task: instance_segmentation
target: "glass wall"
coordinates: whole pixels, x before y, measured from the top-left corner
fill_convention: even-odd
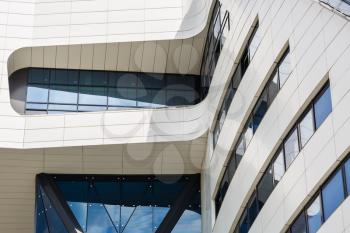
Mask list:
[[[225,94],[224,99],[219,110],[214,127],[213,132],[213,146],[215,147],[225,120],[227,115],[227,113],[237,89],[244,75],[244,74],[248,67],[250,62],[254,55],[257,49],[260,38],[257,32],[258,26],[258,21],[254,27],[247,43],[244,50],[236,69],[231,79],[228,87]]]
[[[214,7],[212,15],[210,20],[206,43],[204,49],[203,57],[201,67],[201,81],[203,98],[207,94],[213,75],[215,68],[222,50],[223,45],[225,41],[224,31],[229,30],[229,13],[226,11],[224,15],[221,11],[221,5],[220,1],[216,1]]]
[[[80,70],[69,70],[38,68],[26,68],[27,76],[26,114],[40,113],[71,112],[98,111],[111,110],[121,108],[156,108],[172,106],[194,105],[200,101],[200,76],[192,75],[162,74],[148,73],[119,72]]]
[[[348,176],[350,160],[348,155],[346,159],[342,163],[332,174],[324,184],[320,188],[316,193],[314,198],[306,205],[296,219],[291,225],[287,232],[288,233],[298,233],[302,232],[307,233],[316,233],[321,226],[334,212],[341,204],[350,193],[349,187],[346,185],[350,183],[349,176]],[[294,230],[298,228],[298,231]]]
[[[320,2],[325,4],[331,7],[348,17],[350,17],[350,0],[319,0]]]
[[[314,134],[315,130],[310,133],[310,129],[317,129],[320,125],[316,127],[314,118],[318,117],[320,113],[315,109],[319,108],[326,109],[330,108],[330,112],[325,115],[321,113],[323,119],[322,123],[332,110],[332,106],[328,106],[331,101],[331,96],[329,92],[329,83],[327,82],[316,97],[312,100],[310,104],[284,139],[282,144],[277,151],[272,160],[269,164],[258,184],[255,189],[254,193],[251,197],[251,199],[255,199],[258,204],[257,213],[253,215],[247,227],[247,231],[237,231],[240,233],[244,233],[248,232],[256,217],[281,179],[284,174],[294,160],[298,155],[300,150],[305,146],[310,137]],[[330,183],[328,188],[326,187],[323,192],[323,196],[331,196],[330,199],[334,202],[323,208],[326,217],[334,211],[334,206],[337,206],[344,198],[342,194],[332,192],[331,190],[342,190],[342,187],[336,185],[340,182],[333,183]],[[311,206],[308,213],[310,216],[312,211],[312,222],[310,219],[310,229],[316,229],[320,221],[319,215],[321,210],[317,206],[319,201],[315,200],[315,204]],[[291,232],[300,233],[306,223],[307,222],[303,222],[304,217],[302,217],[296,221],[296,225],[291,229]],[[314,122],[311,126],[304,122]],[[306,124],[307,126],[308,130],[302,130]],[[322,104],[318,105],[317,103],[322,99]],[[251,208],[248,204],[246,208],[247,209]],[[303,138],[307,138],[307,140],[302,140]],[[312,120],[309,119],[311,114]],[[306,132],[306,136],[302,134]],[[241,218],[245,217],[243,214]],[[237,226],[239,229],[241,226]]]
[[[233,150],[224,173],[230,173],[229,179],[226,183],[231,181],[232,177],[244,154],[253,136],[260,124],[264,116],[277,94],[291,74],[289,48],[288,48],[278,63],[269,80],[265,86],[256,104],[247,121],[238,141]],[[230,87],[228,93],[225,97],[223,105],[219,113],[219,119],[225,118],[229,105],[231,102],[234,94],[236,89]],[[216,206],[217,214],[226,192],[223,181],[220,181],[220,184],[218,192],[216,196]],[[221,120],[216,123],[213,133],[214,147],[217,141],[223,124],[223,120]],[[242,78],[234,75],[233,79],[233,83],[239,83]],[[249,45],[252,51],[256,50],[257,45]],[[256,41],[256,36],[252,36],[252,41]],[[238,72],[244,74],[246,68]],[[249,53],[252,58],[252,53],[248,48]],[[226,168],[230,167],[230,171]],[[244,67],[241,64],[240,67]],[[225,103],[229,101],[229,104]],[[239,80],[238,82],[234,80]]]
[[[65,214],[74,218],[72,222],[76,222],[83,233],[153,233],[158,231],[166,218],[166,224],[175,220],[174,227],[165,232],[182,233],[201,233],[200,182],[199,175],[179,176],[174,175],[168,176],[163,175],[158,177],[133,175],[129,176],[107,175],[55,175],[41,174],[49,177],[50,184],[37,182],[36,215],[36,233],[67,233],[65,222],[61,220],[62,216],[55,209],[65,210]],[[63,204],[57,209],[57,200],[63,200]],[[52,190],[46,190],[49,185],[53,185]],[[58,199],[53,198],[54,194]]]

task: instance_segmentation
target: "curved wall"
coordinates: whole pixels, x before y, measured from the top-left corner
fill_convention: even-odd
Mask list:
[[[242,47],[245,43],[250,28],[257,15],[259,19],[259,28],[257,32],[261,34],[261,43],[246,72],[229,109],[215,151],[208,145],[208,154],[203,166],[204,170],[203,183],[207,185],[205,195],[205,214],[206,232],[233,232],[245,206],[254,189],[281,142],[297,119],[328,78],[330,82],[333,110],[330,115],[299,154],[271,195],[260,212],[249,232],[284,232],[313,193],[350,149],[350,142],[345,139],[349,131],[350,113],[345,106],[349,105],[350,87],[349,76],[350,66],[347,62],[350,58],[350,43],[347,39],[350,35],[350,24],[346,18],[324,7],[317,1],[299,1],[275,0],[267,1],[254,0],[250,1],[223,1],[223,9],[230,11],[230,30],[212,82],[213,86],[224,86],[229,81],[240,55]],[[217,218],[215,218],[214,200],[221,177],[231,152],[232,147],[237,141],[243,127],[275,65],[286,43],[289,43],[293,70],[290,77],[278,94],[256,131],[231,182]],[[209,97],[213,98],[214,93],[209,93]]]

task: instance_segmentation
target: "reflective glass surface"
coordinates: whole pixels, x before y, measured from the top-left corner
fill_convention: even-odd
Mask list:
[[[288,138],[286,140],[284,144],[284,150],[286,162],[287,169],[294,160],[298,154],[299,152],[298,135],[296,127],[290,134]]]
[[[183,210],[182,215],[176,220],[177,222],[172,232],[185,233],[201,233],[201,227],[200,191],[196,189],[190,192],[185,189],[192,188],[193,184],[189,187],[188,182],[196,181],[196,187],[200,188],[200,180],[198,175],[182,176],[173,175],[169,176],[109,176],[103,175],[99,176],[71,175],[51,175],[54,185],[58,188],[59,192],[54,194],[65,200],[69,209],[80,226],[84,233],[152,233],[156,232],[169,212],[174,208],[180,208],[175,211]],[[60,233],[65,233],[64,225],[60,217],[56,212],[46,195],[39,195],[37,201],[37,233],[55,232]],[[177,201],[184,191],[188,196],[186,200]],[[37,187],[41,190],[40,183]],[[42,214],[45,218],[39,218]],[[184,204],[182,207],[177,206]]]
[[[308,141],[310,139],[314,132],[314,120],[312,108],[304,117],[301,121],[299,125],[300,135],[301,146],[304,147],[304,146]]]
[[[171,106],[193,105],[199,103],[201,97],[200,80],[198,75],[163,74],[123,72],[101,71],[79,70],[26,68],[24,72],[27,74],[27,86],[26,109],[28,112],[33,114],[39,111],[50,113],[70,111],[103,111],[108,109],[131,108],[159,108]],[[16,76],[15,72],[12,76]]]
[[[304,212],[302,212],[294,223],[292,224],[291,229],[291,233],[305,233],[307,232],[307,228],[306,225]]]
[[[311,233],[316,233],[317,231],[320,227],[322,223],[322,209],[320,196],[317,196],[316,198],[309,207],[306,211],[308,226],[308,232]]]
[[[325,186],[322,191],[322,196],[323,200],[322,201],[324,213],[324,217],[326,221],[329,217],[331,215],[344,199],[344,193],[343,180],[341,171],[339,171],[335,173],[335,174],[328,182]]]
[[[316,101],[314,105],[315,117],[315,122],[316,128],[320,128],[319,127],[331,112],[332,110],[331,96],[330,92],[330,88],[328,86],[321,95]]]

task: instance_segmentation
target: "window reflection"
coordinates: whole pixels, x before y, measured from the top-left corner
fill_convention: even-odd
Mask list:
[[[316,102],[314,106],[315,116],[315,122],[316,128],[320,128],[319,127],[327,117],[330,113],[332,110],[331,96],[330,91],[330,87],[326,88],[322,94]]]
[[[80,70],[48,69],[44,69],[28,68],[28,82],[26,104],[26,112],[35,114],[37,110],[42,110],[48,113],[70,111],[102,111],[108,109],[118,109],[123,107],[160,108],[168,106],[193,105],[200,101],[199,78],[195,75],[159,74],[144,73],[114,72]]]
[[[310,139],[314,132],[314,126],[313,115],[312,108],[304,117],[301,121],[299,125],[300,134],[301,146],[304,147],[304,146],[308,141]]]
[[[316,198],[310,206],[306,211],[307,216],[308,228],[308,232],[311,233],[316,233],[317,231],[320,227],[322,223],[322,210],[320,196],[317,196]]]
[[[284,148],[286,163],[286,168],[287,166],[287,169],[297,156],[299,152],[299,148],[298,139],[297,129],[295,128],[290,134],[288,138],[286,140],[284,144]]]

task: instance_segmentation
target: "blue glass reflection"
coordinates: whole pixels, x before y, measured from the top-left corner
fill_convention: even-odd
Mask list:
[[[322,191],[322,201],[323,203],[324,217],[326,221],[333,212],[334,212],[344,199],[344,192],[343,181],[341,171],[340,169],[325,186]]]
[[[97,180],[95,177],[79,176],[68,177],[55,175],[54,182],[66,201],[68,206],[84,233],[155,233],[171,209],[172,205],[183,191],[189,181],[188,177],[170,176],[165,176],[163,180],[147,176],[128,176],[117,179],[111,176],[103,176]],[[200,192],[197,189],[191,196],[190,202],[172,232],[191,233],[197,233],[201,232]],[[61,223],[58,215],[53,215],[47,225],[50,227]],[[45,221],[38,222],[37,233],[45,233]],[[42,207],[36,209],[39,214]],[[197,181],[199,182],[199,176],[196,176]],[[37,199],[38,207],[40,203]]]
[[[200,233],[201,231],[201,215],[195,212],[189,210],[185,210],[185,211],[176,225],[172,232],[173,233]]]
[[[330,89],[329,86],[319,98],[316,102],[314,106],[315,116],[316,129],[319,128],[319,127],[331,112],[332,110],[331,96]]]

